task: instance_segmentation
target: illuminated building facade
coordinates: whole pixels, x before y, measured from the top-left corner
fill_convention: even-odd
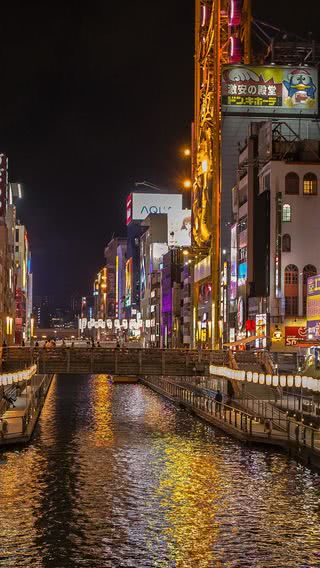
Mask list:
[[[212,328],[211,341],[212,347],[220,347],[224,340],[221,313],[221,276],[225,259],[229,260],[232,252],[230,245],[230,228],[232,221],[232,194],[230,188],[235,186],[237,179],[238,155],[238,144],[245,140],[250,122],[265,121],[271,118],[286,121],[291,129],[302,138],[316,139],[318,135],[317,117],[318,113],[318,80],[316,67],[319,59],[319,46],[300,39],[280,36],[271,39],[268,47],[268,34],[264,35],[264,47],[256,58],[251,49],[251,26],[257,31],[256,21],[252,18],[250,0],[196,0],[195,96],[195,117],[193,133],[193,182],[192,203],[193,225],[193,244],[201,250],[206,250],[211,258],[211,283],[212,305],[211,324]],[[197,301],[201,296],[201,287],[206,282],[195,282],[193,294],[196,326]]]
[[[253,347],[270,347],[274,350],[294,351],[307,344],[306,316],[307,279],[320,271],[320,253],[316,244],[320,238],[320,151],[319,140],[303,140],[284,122],[251,122],[246,141],[239,154],[238,181],[233,192],[234,222],[231,227],[231,261],[229,291],[230,315],[229,341],[240,341],[251,336],[257,338],[252,342]]]
[[[15,299],[16,304],[15,327],[15,342],[20,344],[23,340],[30,339],[31,335],[32,299],[32,281],[31,254],[26,227],[18,222],[15,227],[15,272],[16,276]]]
[[[126,274],[127,252],[127,241],[123,241],[118,244],[117,250],[116,263],[116,313],[118,318],[122,320],[126,317]],[[133,289],[133,281],[131,287]],[[133,290],[132,293],[133,296]]]
[[[16,274],[15,251],[15,241],[16,213],[15,200],[21,197],[21,188],[20,184],[13,184],[8,182],[8,159],[4,154],[0,154],[0,342],[5,341],[8,345],[14,343],[15,339],[16,299]]]
[[[107,268],[103,267],[97,274],[94,282],[93,299],[93,317],[96,321],[101,320],[105,321],[107,317],[107,307],[108,289]],[[96,336],[99,341],[101,338],[101,329],[98,327]]]
[[[105,248],[104,256],[105,256],[107,276],[107,286],[106,309],[106,314],[108,318],[116,318],[119,314],[119,279],[119,246],[122,251],[121,253],[122,259],[125,254],[127,239],[115,236],[108,244]]]
[[[167,214],[150,214],[141,224],[144,228],[144,232],[140,239],[140,308],[144,331],[143,336],[144,344],[147,348],[151,346],[160,347],[161,300],[161,271],[163,263],[162,257],[168,251],[167,238]]]
[[[182,346],[182,318],[181,301],[182,297],[181,286],[181,275],[183,259],[183,254],[181,248],[173,248],[163,255],[163,259],[161,273],[161,331],[162,347],[175,348]]]
[[[193,273],[192,269],[191,264],[187,258],[183,258],[182,262],[181,277],[181,314],[182,336],[182,346],[190,348],[192,344],[192,289]]]

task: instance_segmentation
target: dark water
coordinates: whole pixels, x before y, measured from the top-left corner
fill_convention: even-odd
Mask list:
[[[6,452],[0,456],[0,566],[5,568],[28,567],[82,567],[97,568],[108,567],[273,568],[320,567],[320,477],[278,453],[246,448],[171,405],[145,387],[134,385],[109,385],[103,375],[94,377],[76,376],[61,376],[53,383],[32,444],[23,450]]]

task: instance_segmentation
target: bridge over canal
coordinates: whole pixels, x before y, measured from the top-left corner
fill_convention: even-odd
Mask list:
[[[37,364],[37,372],[41,374],[49,373],[78,374],[109,374],[115,376],[119,375],[134,376],[157,376],[162,375],[173,376],[180,376],[209,375],[209,364],[222,365],[229,365],[228,353],[221,351],[203,351],[199,352],[191,350],[167,349],[120,349],[81,347],[68,348],[62,347],[48,348],[11,347],[3,349],[2,359],[3,363],[3,371],[14,371],[29,367],[33,364]]]

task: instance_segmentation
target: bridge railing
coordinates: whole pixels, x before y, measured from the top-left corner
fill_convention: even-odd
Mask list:
[[[226,364],[227,352],[205,351],[199,352],[195,351],[175,349],[139,349],[133,348],[125,349],[80,347],[74,348],[68,347],[42,348],[16,347],[6,349],[3,358],[3,363],[8,370],[28,366],[32,363],[37,363],[39,373],[53,372],[58,373],[99,373],[137,375],[154,374],[172,375],[183,374],[190,376],[197,374],[209,375],[209,364]]]
[[[173,380],[162,377],[147,377],[144,382],[177,402],[182,402],[188,407],[198,410],[204,415],[214,417],[217,422],[221,422],[228,426],[228,428],[237,430],[243,433],[247,437],[253,437],[258,440],[271,442],[274,441],[283,445],[289,443],[301,448],[307,448],[320,455],[320,431],[312,427],[296,421],[284,414],[280,420],[281,428],[272,428],[271,424],[276,425],[268,414],[259,418],[255,412],[251,413],[230,405],[217,402],[209,395],[197,393],[186,386],[179,385]]]

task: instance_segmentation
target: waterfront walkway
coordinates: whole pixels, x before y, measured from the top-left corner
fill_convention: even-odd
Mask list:
[[[23,443],[27,442],[30,438],[41,410],[52,379],[52,375],[34,375],[29,382],[25,384],[23,390],[14,401],[14,407],[7,408],[1,416],[0,445]]]
[[[143,382],[158,393],[183,406],[197,415],[233,436],[241,441],[282,447],[313,465],[320,467],[320,431],[300,423],[284,414],[285,423],[277,424],[276,420],[273,421],[271,415],[263,418],[254,413],[250,413],[237,406],[217,403],[212,395],[198,392],[189,387],[187,383],[183,385],[179,384],[173,379],[161,377],[146,377]]]

